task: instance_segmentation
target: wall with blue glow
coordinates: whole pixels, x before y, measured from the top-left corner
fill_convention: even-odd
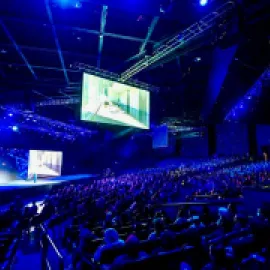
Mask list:
[[[257,146],[257,151],[259,155],[262,155],[262,147],[265,146],[270,146],[270,125],[257,125],[256,128]]]
[[[181,141],[181,146],[180,155],[183,157],[207,157],[208,155],[208,130],[207,128],[203,128],[200,132],[196,132],[197,136],[198,137],[190,137],[182,138]]]
[[[222,49],[218,47],[214,50],[212,57],[212,67],[209,76],[207,91],[204,103],[204,107],[202,113],[202,114],[206,119],[209,114],[210,114],[213,107],[219,95],[220,91],[225,79],[231,62],[235,54],[237,49],[237,45],[224,49]]]
[[[247,92],[239,101],[236,105],[232,107],[225,117],[225,119],[223,120],[230,121],[238,121],[246,115],[252,110],[252,108],[256,106],[256,103],[259,97],[261,96],[263,83],[264,80],[269,80],[270,76],[270,68],[267,68],[261,75],[258,79],[251,87]]]
[[[216,150],[217,154],[226,156],[235,155],[244,155],[248,153],[249,151],[248,130],[247,125],[243,124],[221,124],[216,126],[216,143],[217,147]]]

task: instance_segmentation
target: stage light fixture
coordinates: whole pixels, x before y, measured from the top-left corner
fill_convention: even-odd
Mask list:
[[[206,6],[208,4],[208,0],[200,0],[199,4],[200,2],[200,6]]]
[[[193,60],[196,62],[200,62],[201,61],[201,57],[197,57]]]
[[[77,0],[79,1],[73,0],[53,0],[53,3],[58,6],[62,8],[74,8],[78,9],[82,7],[82,5],[81,1]]]
[[[9,113],[8,116],[11,117],[14,115],[11,113]]]
[[[78,0],[75,4],[75,8],[81,8],[82,6],[81,2],[79,1]]]
[[[15,132],[19,131],[18,130],[18,127],[16,126],[12,126],[12,130]]]

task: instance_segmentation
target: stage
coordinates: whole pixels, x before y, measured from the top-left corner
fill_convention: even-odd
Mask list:
[[[88,174],[82,174],[78,175],[73,175],[65,176],[50,178],[46,178],[37,179],[36,183],[32,180],[25,180],[19,179],[4,181],[0,181],[0,197],[1,195],[0,205],[11,203],[14,199],[15,196],[20,196],[24,199],[34,197],[45,195],[50,191],[52,187],[66,183],[74,183],[79,184],[84,183],[87,181],[97,179],[100,175]]]

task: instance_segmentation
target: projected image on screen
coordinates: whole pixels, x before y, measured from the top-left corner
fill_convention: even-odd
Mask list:
[[[149,115],[150,97],[149,92],[141,89],[92,75],[84,74],[83,79],[82,101],[81,120],[102,123],[135,127],[143,129],[149,129]]]
[[[28,172],[28,178],[30,179],[34,177],[35,175],[40,177],[55,176],[60,176],[61,174],[62,158],[62,152],[49,151],[37,150],[31,150],[29,151]]]

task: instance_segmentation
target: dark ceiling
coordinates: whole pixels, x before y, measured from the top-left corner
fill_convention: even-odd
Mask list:
[[[81,89],[82,73],[74,67],[74,63],[83,63],[106,70],[121,73],[137,60],[129,61],[131,57],[139,53],[141,47],[145,45],[146,51],[151,51],[152,47],[183,30],[225,2],[221,0],[213,0],[205,7],[200,7],[197,0],[109,0],[105,1],[77,0],[9,0],[1,1],[0,10],[0,93],[1,103],[23,103],[28,105],[39,101],[57,97],[78,96]],[[250,0],[241,7],[236,6],[233,17],[227,18],[223,28],[212,31],[193,44],[186,46],[185,50],[180,50],[168,58],[164,59],[136,76],[137,79],[160,88],[159,93],[152,94],[152,119],[157,122],[164,117],[176,117],[197,122],[202,120],[202,113],[211,69],[213,65],[213,51],[218,47],[227,48],[238,43],[236,54],[237,60],[231,62],[213,109],[216,121],[220,120],[233,103],[243,95],[269,63],[269,29],[265,28],[270,19],[266,17],[265,0],[259,7],[258,2]],[[101,21],[104,4],[108,6],[106,22],[103,32]],[[150,38],[146,40],[148,31],[155,17],[157,21]],[[99,42],[103,35],[103,47]],[[200,56],[201,61],[193,61]],[[46,114],[47,107],[41,111]]]

